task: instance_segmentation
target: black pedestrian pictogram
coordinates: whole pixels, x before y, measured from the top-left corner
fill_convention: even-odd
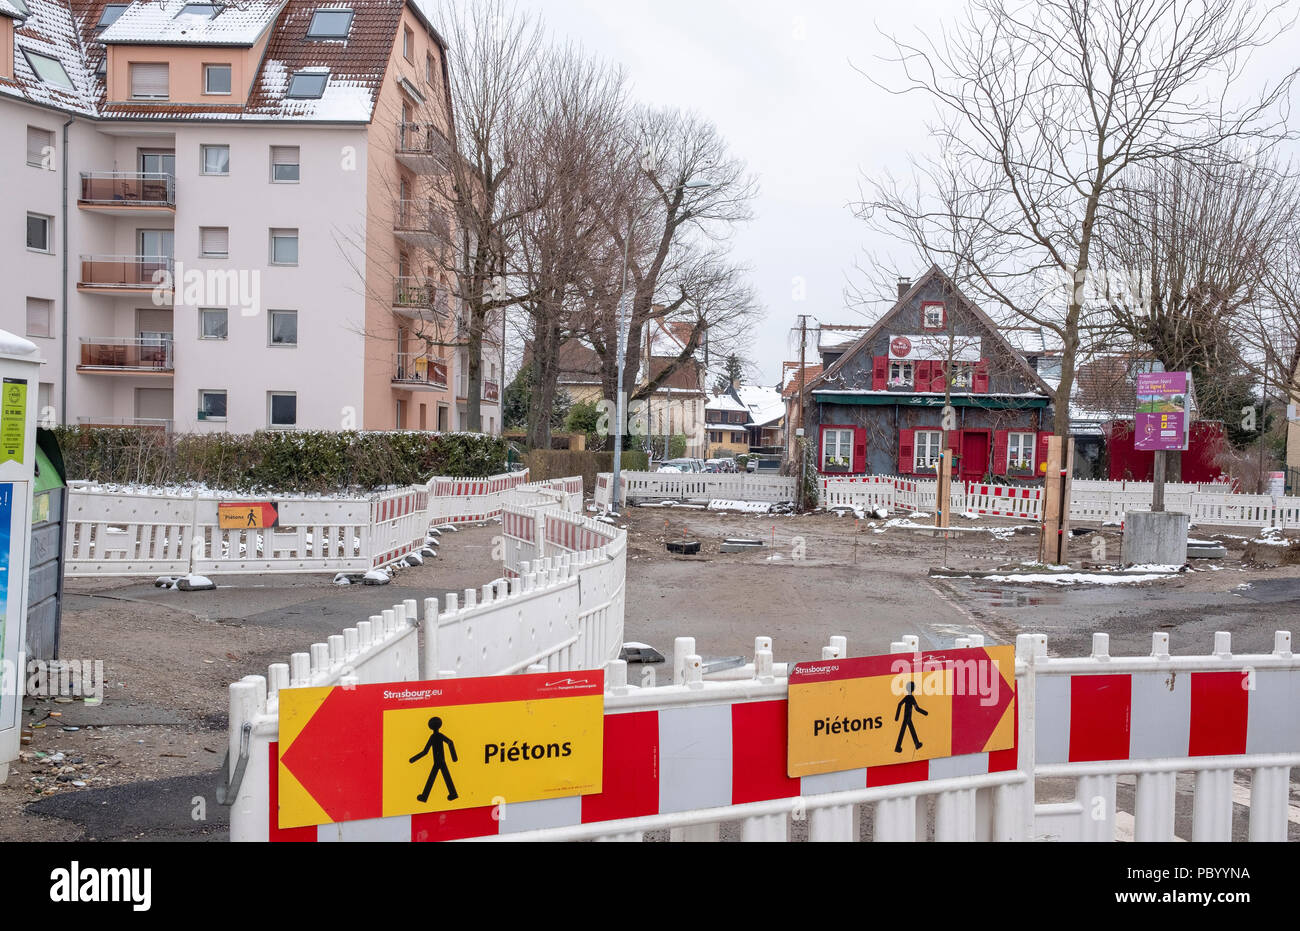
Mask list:
[[[914,745],[914,749],[919,750],[922,746],[912,721],[912,714],[913,708],[922,715],[929,716],[927,712],[918,704],[913,694],[915,689],[915,683],[909,682],[907,686],[907,693],[900,701],[896,709],[895,720],[897,722],[902,714],[902,722],[895,749],[895,753],[901,753],[903,737],[906,732],[910,732]]]
[[[447,800],[454,801],[458,796],[448,768],[443,745],[450,751],[452,762],[458,762],[454,742],[441,732],[442,720],[438,717],[434,717],[429,720],[429,726],[432,734],[423,749],[410,759],[409,763],[415,763],[427,754],[432,753],[433,765],[423,792],[416,797],[422,803],[426,803],[437,775],[441,772],[448,791]]]
[[[250,527],[256,527],[256,511],[251,509],[250,510],[248,515],[247,526]]]

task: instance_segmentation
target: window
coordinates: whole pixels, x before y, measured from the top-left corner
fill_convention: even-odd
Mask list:
[[[52,252],[53,228],[53,217],[31,213],[27,213],[27,248],[34,251],[47,252]]]
[[[307,34],[307,39],[345,39],[348,35],[353,15],[353,11],[349,9],[323,10],[315,11],[310,22]]]
[[[200,339],[213,340],[226,340],[228,336],[228,309],[221,308],[219,309],[200,309]]]
[[[425,73],[426,83],[431,86],[435,86],[435,60],[433,54],[426,54],[426,66]]]
[[[924,329],[942,329],[946,326],[945,313],[945,305],[940,302],[926,302],[923,306],[922,325]]]
[[[317,99],[322,97],[329,75],[329,71],[299,71],[292,75],[286,96],[290,98],[303,99]]]
[[[406,406],[404,400],[399,399],[396,401],[395,424],[396,430],[406,430],[405,419],[405,414]]]
[[[409,27],[403,27],[403,56],[408,61],[413,61],[414,34]]]
[[[40,168],[47,168],[54,171],[54,135],[52,131],[35,127],[27,126],[27,165]]]
[[[948,369],[948,377],[951,387],[955,389],[968,389],[972,386],[974,367],[972,363],[964,362],[953,362]]]
[[[271,310],[269,314],[269,344],[274,347],[289,347],[296,346],[298,342],[297,327],[297,311]]]
[[[849,429],[824,429],[823,434],[822,463],[822,471],[850,471],[852,464],[852,453],[853,431]]]
[[[230,157],[229,156],[229,145],[201,145],[201,156],[202,174],[223,176],[229,174]]]
[[[219,4],[211,3],[186,3],[176,15],[174,19],[210,19],[215,18],[222,8]]]
[[[57,59],[24,50],[24,54],[31,69],[38,79],[42,82],[69,90],[73,90],[73,84],[61,62]]]
[[[1033,471],[1036,440],[1036,435],[1032,433],[1010,433],[1008,437],[1008,470]]]
[[[169,95],[169,66],[165,61],[154,63],[130,63],[129,68],[131,97],[135,99],[167,99]]]
[[[105,5],[100,18],[97,23],[97,29],[102,30],[117,20],[127,8],[130,4],[118,3],[111,3]]]
[[[26,336],[48,338],[52,336],[53,300],[28,297],[26,301]]]
[[[296,410],[296,393],[268,392],[269,422],[270,427],[294,427],[297,421]]]
[[[914,385],[914,363],[909,362],[891,361],[890,366],[888,387],[910,387]]]
[[[199,420],[225,420],[227,416],[227,392],[223,390],[199,390]]]
[[[232,91],[232,66],[228,64],[204,65],[204,94],[230,95]]]
[[[220,228],[206,227],[200,229],[200,252],[203,257],[228,257],[229,228]]]
[[[298,265],[298,229],[273,229],[270,234],[271,240],[271,265]]]
[[[297,183],[300,179],[300,163],[299,146],[271,146],[271,182],[276,183]]]
[[[935,468],[941,457],[942,431],[915,431],[915,466],[917,470]]]

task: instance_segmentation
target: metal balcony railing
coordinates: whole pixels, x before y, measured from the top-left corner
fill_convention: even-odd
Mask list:
[[[78,417],[78,425],[90,427],[133,428],[161,430],[165,432],[173,432],[173,421],[169,419],[109,417],[84,417]]]
[[[404,154],[443,156],[448,150],[447,140],[440,130],[431,123],[411,122],[398,122],[398,152]]]
[[[80,362],[77,368],[154,372],[170,372],[174,370],[172,344],[171,339],[83,338],[81,342]]]
[[[401,277],[395,280],[394,306],[401,307],[426,308],[432,308],[434,303],[434,286],[417,278]]]
[[[121,172],[86,172],[81,174],[81,192],[79,202],[88,205],[143,206],[175,207],[175,180],[174,175],[163,173]]]
[[[418,386],[425,386],[445,389],[448,384],[448,366],[446,360],[421,354],[396,354],[394,383]]]
[[[445,240],[450,237],[450,229],[445,213],[435,208],[433,200],[417,200],[408,199],[399,201],[396,222],[396,231],[403,232],[423,233]]]
[[[168,256],[99,255],[81,257],[81,272],[79,287],[117,288],[152,288],[165,285],[169,286],[174,259]]]

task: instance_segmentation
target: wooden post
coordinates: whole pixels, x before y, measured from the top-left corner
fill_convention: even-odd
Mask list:
[[[1046,468],[1044,474],[1045,481],[1043,515],[1038,562],[1049,565],[1059,564],[1061,527],[1062,442],[1060,437],[1054,435],[1048,439]],[[1065,516],[1068,520],[1068,510]]]
[[[1073,437],[1067,437],[1062,445],[1063,449],[1059,474],[1060,500],[1058,508],[1059,522],[1057,541],[1056,565],[1069,565],[1070,517],[1070,506],[1072,498],[1072,479],[1075,444]]]
[[[952,453],[950,449],[945,448],[942,453],[939,468],[937,485],[936,502],[935,527],[941,529],[947,529],[950,524]]]

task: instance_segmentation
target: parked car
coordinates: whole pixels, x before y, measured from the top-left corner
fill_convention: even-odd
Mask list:
[[[702,460],[686,458],[680,458],[676,459],[668,460],[663,465],[675,467],[678,471],[695,473],[704,471],[704,465]]]

